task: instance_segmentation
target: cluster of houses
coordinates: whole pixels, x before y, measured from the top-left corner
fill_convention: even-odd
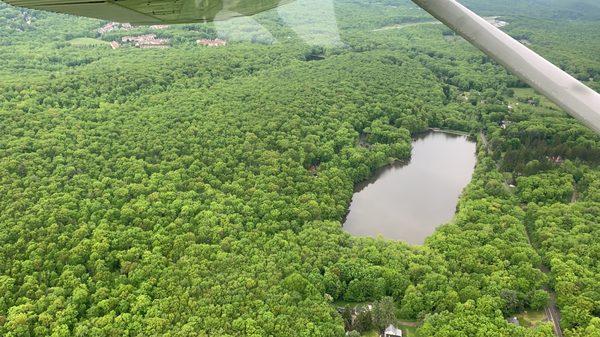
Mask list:
[[[145,34],[147,35],[131,36],[126,36],[121,39],[121,44],[117,41],[112,41],[110,45],[112,49],[116,49],[120,48],[122,44],[128,43],[139,48],[165,48],[169,47],[170,39],[165,39],[157,38],[155,34]],[[128,31],[134,29],[135,27],[129,23],[110,22],[99,28],[97,32],[102,35],[117,30]],[[148,28],[160,30],[169,28],[169,25],[153,25]]]
[[[125,31],[133,29],[132,25],[128,23],[124,23],[110,22],[98,29],[97,32],[102,35],[115,30],[125,30]]]
[[[113,49],[117,49],[124,45],[134,46],[135,47],[144,49],[149,48],[166,48],[170,47],[170,39],[164,38],[159,38],[154,34],[145,34],[143,35],[137,35],[125,36],[121,38],[121,41],[114,41],[110,42],[110,47]],[[109,22],[96,30],[101,36],[112,31],[120,30],[127,31],[134,29],[135,27],[128,23]],[[195,40],[198,45],[209,47],[221,47],[227,45],[227,41],[219,38],[211,39],[204,39]],[[149,27],[151,29],[160,30],[169,28],[169,25],[154,25]]]
[[[196,41],[198,45],[200,45],[210,47],[218,47],[227,45],[227,41],[221,39],[215,38],[217,39],[201,39]]]
[[[144,34],[146,35],[132,36],[126,36],[122,37],[122,43],[129,43],[136,47],[144,49],[147,48],[168,48],[170,43],[170,39],[157,38],[155,34]]]
[[[116,41],[111,42],[112,49],[117,49],[123,44],[129,44],[141,49],[150,48],[168,48],[170,45],[170,39],[159,38],[154,34],[144,34],[146,35],[130,36],[124,36],[121,40],[121,44]],[[227,45],[227,40],[218,39],[201,39],[196,41],[198,45],[210,47],[218,47]],[[169,27],[164,25],[159,26],[161,27]],[[158,28],[163,29],[165,28]]]

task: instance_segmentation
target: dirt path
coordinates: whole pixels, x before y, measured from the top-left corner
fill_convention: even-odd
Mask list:
[[[488,155],[492,153],[491,152],[487,138],[483,131],[480,131],[480,138],[482,143],[485,148]],[[511,190],[510,184],[504,179],[503,178],[503,183],[508,190]],[[497,170],[500,172],[500,163],[496,161],[495,160],[495,165]]]
[[[397,322],[401,325],[412,327],[417,327],[419,326],[419,322],[403,321],[399,321]]]
[[[483,144],[483,145],[488,153],[489,155],[489,145],[486,137],[484,133],[481,130],[480,135],[480,137]]]

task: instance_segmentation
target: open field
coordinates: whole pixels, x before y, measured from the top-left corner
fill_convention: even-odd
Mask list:
[[[514,95],[516,99],[527,99],[531,98],[539,100],[539,106],[542,107],[552,109],[560,109],[556,105],[544,96],[540,94],[532,88],[513,88],[515,95]]]
[[[69,41],[68,42],[70,45],[78,47],[90,47],[105,46],[109,46],[109,42],[103,41],[98,39],[90,38],[76,38]]]
[[[548,320],[545,311],[526,311],[516,315],[517,318],[521,326],[528,327],[532,328],[548,322]]]

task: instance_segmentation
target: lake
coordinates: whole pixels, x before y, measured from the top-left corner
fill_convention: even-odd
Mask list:
[[[379,235],[387,239],[400,240],[412,244],[422,244],[427,237],[432,234],[439,225],[449,222],[454,216],[459,196],[471,179],[476,162],[476,143],[462,136],[439,132],[431,132],[413,141],[412,158],[408,164],[396,164],[382,168],[369,180],[359,184],[353,197],[344,225],[346,231],[356,236],[368,236],[375,237]]]

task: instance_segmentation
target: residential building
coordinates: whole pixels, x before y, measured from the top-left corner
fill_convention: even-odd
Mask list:
[[[402,330],[398,329],[393,325],[389,325],[385,330],[383,336],[384,337],[402,337]]]

